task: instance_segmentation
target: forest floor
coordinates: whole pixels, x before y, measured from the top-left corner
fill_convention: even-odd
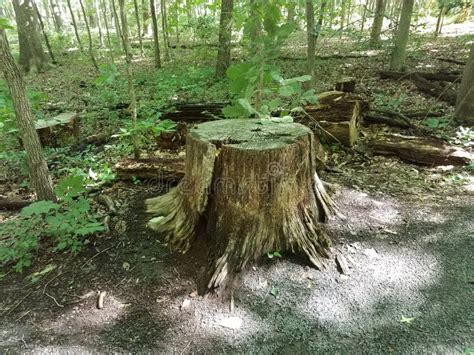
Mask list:
[[[145,228],[144,199],[164,193],[166,188],[157,184],[116,182],[106,190],[120,205],[113,232],[97,237],[91,246],[76,256],[46,254],[39,257],[32,272],[54,263],[56,269],[35,283],[25,278],[25,274],[9,273],[0,280],[0,352],[53,353],[142,352],[183,353],[388,353],[472,353],[474,349],[474,271],[472,262],[474,246],[474,184],[472,175],[465,168],[443,169],[406,164],[393,157],[373,156],[363,150],[368,138],[387,127],[364,128],[358,151],[339,148],[334,150],[330,158],[330,168],[321,177],[337,186],[334,198],[346,218],[332,218],[326,227],[336,248],[347,257],[351,275],[341,275],[332,259],[325,270],[318,271],[308,267],[299,259],[286,254],[281,258],[264,258],[243,274],[240,286],[234,293],[233,311],[230,300],[196,295],[196,278],[207,262],[198,249],[184,255],[171,254],[156,234]],[[383,105],[402,109],[440,109],[453,112],[447,105],[423,96],[408,82],[380,81],[376,73],[388,61],[385,53],[369,58],[318,62],[319,74],[318,91],[328,89],[337,78],[344,75],[356,76],[360,85],[359,93],[366,96],[372,105]],[[78,93],[82,86],[87,87],[94,77],[69,68],[57,67],[55,80],[32,79],[32,84],[50,89],[50,98],[62,103],[65,109],[85,109],[88,116],[101,116],[100,111],[83,107],[87,92]],[[434,46],[428,41],[415,42],[409,60],[411,67],[446,69],[435,57],[459,53],[466,40],[440,38]],[[301,74],[301,65],[292,65],[295,61],[287,60],[282,64],[288,77]],[[205,87],[199,101],[220,101],[221,97],[208,97],[211,86],[200,84]],[[78,91],[64,92],[66,72]],[[106,291],[103,309],[96,308],[97,292]],[[450,123],[439,131],[443,134],[454,135],[457,128]],[[76,169],[85,158],[81,156],[68,162]],[[4,189],[20,186],[20,182],[8,181],[2,185]],[[303,45],[300,51],[288,49],[292,56],[304,55]],[[182,96],[189,95],[193,88],[183,90]],[[333,47],[324,52],[333,53]]]

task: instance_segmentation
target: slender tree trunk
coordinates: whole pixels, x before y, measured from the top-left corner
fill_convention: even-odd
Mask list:
[[[471,46],[470,55],[467,63],[463,73],[461,84],[457,98],[455,115],[460,122],[466,125],[470,126],[474,126],[474,42]]]
[[[306,0],[306,19],[307,41],[307,71],[311,78],[312,83],[314,79],[315,55],[315,48],[316,44],[314,32],[315,30],[315,20],[314,13],[313,0]]]
[[[113,16],[114,18],[115,27],[117,36],[118,36],[118,40],[123,50],[124,48],[124,40],[121,27],[115,4],[115,0],[111,0]]]
[[[366,2],[363,6],[363,11],[362,15],[361,24],[360,33],[362,37],[365,28],[365,24],[367,15],[367,12],[369,0],[366,0]]]
[[[321,3],[320,8],[320,12],[318,17],[318,21],[315,29],[314,38],[315,46],[320,35],[322,28],[324,19],[326,4],[327,6],[327,0],[322,0]]]
[[[119,0],[120,14],[121,21],[122,25],[122,30],[124,41],[124,48],[126,60],[126,73],[128,85],[128,90],[130,101],[130,109],[132,121],[132,126],[134,131],[133,136],[134,159],[140,159],[140,153],[138,139],[136,130],[137,122],[137,103],[135,90],[133,82],[133,76],[131,64],[131,57],[130,44],[128,30],[127,18],[124,7],[125,7],[124,0]]]
[[[92,37],[87,17],[85,9],[82,0],[79,0],[79,2],[82,12],[87,31],[89,44],[88,49],[90,57],[95,69],[98,70],[99,68],[94,55]]]
[[[67,5],[70,12],[72,22],[76,39],[80,50],[82,54],[84,51],[83,46],[81,41],[80,38],[76,21],[75,15],[73,10],[71,4],[70,0],[67,0]]]
[[[41,41],[41,36],[39,32],[39,28],[38,21],[30,0],[24,0],[21,2],[18,0],[13,0],[13,4],[16,17],[19,41],[20,49],[20,64],[25,72],[29,72],[32,62],[34,63],[38,72],[43,72],[47,65],[47,58],[44,53]]]
[[[381,31],[383,26],[383,22],[385,13],[386,1],[384,0],[376,0],[376,4],[375,15],[371,30],[371,33],[369,43],[370,48],[378,48],[380,45],[380,41]]]
[[[442,5],[438,16],[436,28],[435,33],[435,37],[436,37],[440,34],[441,34],[444,17],[447,11],[447,7],[446,5]]]
[[[150,32],[150,16],[149,7],[146,0],[141,0],[142,18],[143,28],[143,32],[142,36],[147,37],[149,37],[148,36]]]
[[[230,66],[231,56],[232,23],[233,0],[222,0],[221,3],[220,26],[219,33],[219,44],[217,60],[216,69],[216,76],[221,77],[225,76],[226,70]]]
[[[102,27],[102,23],[100,13],[99,4],[99,0],[94,0],[95,14],[96,22],[99,34],[100,44],[101,48],[102,47],[104,46],[103,34]]]
[[[390,63],[390,70],[396,71],[400,71],[404,67],[406,58],[406,50],[409,38],[410,25],[413,9],[414,4],[414,0],[403,0],[403,4],[401,14],[399,25],[399,28],[396,35],[395,44],[394,50],[393,50]]]
[[[115,63],[113,52],[113,48],[111,38],[108,22],[107,13],[106,0],[101,0],[101,5],[104,23],[106,31],[106,35],[110,58],[111,58],[112,63]]]
[[[143,47],[142,34],[141,30],[140,15],[137,0],[134,0],[134,6],[136,22],[138,33],[137,35],[139,40],[140,48],[140,53],[142,57],[144,53]]]
[[[46,160],[44,158],[40,141],[35,127],[33,114],[27,96],[26,88],[21,73],[10,52],[4,29],[0,29],[0,68],[6,80],[10,90],[18,126],[23,145],[26,152],[29,171],[32,186],[39,200],[56,200]]]
[[[162,26],[163,40],[165,52],[165,58],[166,60],[170,60],[169,46],[169,43],[167,31],[166,7],[165,0],[160,0],[161,17],[162,21],[161,20]]]
[[[51,5],[52,9],[55,26],[55,28],[57,32],[61,32],[63,27],[63,23],[62,21],[60,9],[58,5],[57,4],[57,0],[50,0]]]
[[[45,29],[45,28],[41,15],[37,6],[36,3],[33,3],[34,8],[39,22],[48,51],[52,61],[52,63],[56,64],[56,62],[49,40],[49,38]]]
[[[155,2],[154,0],[150,0],[150,7],[152,22],[153,33],[154,47],[155,67],[157,68],[161,68],[161,64],[160,49],[159,45],[158,26],[156,14]]]

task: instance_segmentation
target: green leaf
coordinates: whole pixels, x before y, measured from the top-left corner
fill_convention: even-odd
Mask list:
[[[285,86],[283,86],[279,88],[279,94],[284,97],[288,97],[293,95],[298,92],[291,86],[289,85]]]
[[[241,117],[245,116],[245,113],[243,109],[240,105],[230,105],[223,108],[222,111],[225,117],[230,118],[234,118]]]
[[[277,287],[273,286],[271,289],[270,294],[276,298],[277,298],[280,293],[280,289]]]
[[[9,29],[11,30],[15,28],[13,26],[9,24],[9,20],[5,18],[0,18],[0,29]]]
[[[289,85],[294,83],[298,83],[310,81],[311,80],[311,76],[309,75],[305,75],[297,77],[296,77],[284,80],[282,83],[284,85]]]
[[[57,210],[61,207],[59,205],[50,201],[38,201],[22,209],[21,214],[22,217],[27,217],[44,213],[48,213],[52,210]]]
[[[238,99],[237,101],[248,114],[252,114],[256,113],[256,110],[255,110],[247,99],[241,98],[242,99]]]
[[[411,324],[411,322],[416,318],[412,318],[406,317],[402,315],[400,321],[401,323],[410,324]]]
[[[59,181],[55,191],[58,196],[59,197],[63,198],[67,197],[69,200],[85,191],[84,180],[83,176],[70,176]]]

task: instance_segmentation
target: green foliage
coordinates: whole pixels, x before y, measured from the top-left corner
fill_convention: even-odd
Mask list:
[[[472,146],[474,146],[474,129],[472,129],[468,127],[464,127],[460,126],[456,133],[454,138],[452,139],[452,143],[462,145],[467,147]]]
[[[442,118],[436,118],[430,117],[432,118],[428,118],[423,121],[424,125],[425,125],[430,128],[436,129],[440,128],[444,128],[448,126],[449,122],[449,120]]]
[[[87,241],[86,237],[104,230],[103,226],[92,213],[90,204],[84,196],[84,180],[77,176],[71,176],[60,181],[55,191],[58,197],[58,202],[44,201],[38,201],[22,209],[19,217],[4,223],[0,226],[0,263],[5,266],[12,265],[15,270],[19,272],[32,264],[35,253],[41,245],[49,245],[52,251],[68,251],[76,254]]]
[[[8,29],[13,30],[14,28],[11,24],[10,26],[9,20],[5,18],[0,18],[0,30],[3,30]]]

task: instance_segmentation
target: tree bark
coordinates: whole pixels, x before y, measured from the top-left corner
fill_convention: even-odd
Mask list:
[[[132,126],[134,131],[132,138],[133,142],[134,154],[134,159],[140,159],[140,153],[137,132],[136,133],[137,119],[137,106],[136,95],[134,86],[133,81],[133,75],[131,65],[131,59],[130,44],[128,32],[127,15],[126,17],[124,0],[119,0],[120,13],[124,43],[124,48],[126,60],[126,73],[128,85],[128,91],[130,100],[130,104],[129,109],[131,113],[132,122]]]
[[[104,25],[105,25],[107,42],[108,46],[108,50],[111,60],[112,63],[115,63],[113,52],[113,48],[108,22],[107,13],[107,9],[105,0],[101,0],[101,2],[100,6],[102,10]]]
[[[56,198],[53,191],[52,182],[46,161],[43,156],[41,144],[37,133],[35,127],[33,115],[27,96],[25,84],[23,80],[22,75],[11,54],[8,45],[4,29],[0,29],[0,68],[6,80],[10,90],[18,126],[23,145],[26,152],[29,171],[32,186],[39,200],[55,200]]]
[[[34,8],[43,34],[48,51],[52,61],[52,63],[56,64],[56,62],[53,51],[52,50],[46,30],[43,22],[42,17],[36,4],[37,3],[33,3]]]
[[[67,5],[70,12],[72,22],[76,39],[80,50],[82,54],[84,51],[83,47],[79,34],[78,29],[74,12],[72,8],[70,0],[67,0]]]
[[[125,46],[124,41],[122,30],[120,24],[119,16],[118,16],[115,4],[115,0],[111,0],[112,10],[114,19],[116,34],[118,37],[119,44],[125,51],[124,46]]]
[[[47,60],[42,47],[37,18],[31,3],[31,0],[23,0],[21,3],[20,0],[13,0],[13,5],[16,16],[18,34],[20,50],[20,65],[27,74],[30,70],[32,61],[33,62],[38,72],[42,72],[46,68]]]
[[[217,60],[216,69],[216,76],[221,77],[225,76],[226,70],[230,66],[231,56],[232,23],[233,0],[222,0],[221,3],[220,24],[219,35],[219,44]]]
[[[165,60],[170,60],[170,45],[168,36],[167,15],[166,6],[166,2],[165,0],[161,0],[160,2],[162,30],[163,34],[163,39],[165,54]]]
[[[142,57],[144,53],[143,48],[143,43],[141,30],[140,15],[137,0],[134,0],[134,6],[136,22],[138,33],[137,35],[139,40],[140,48],[140,53]]]
[[[455,116],[464,124],[472,126],[474,125],[474,44],[472,44],[468,61],[464,70],[462,79],[456,103],[456,107]]]
[[[287,124],[261,125],[261,121],[256,119],[232,120],[222,120],[200,124],[190,131],[187,137],[185,176],[178,186],[167,194],[146,201],[148,213],[158,216],[149,222],[149,227],[164,235],[170,247],[175,251],[187,252],[193,244],[204,243],[203,249],[209,250],[211,263],[206,284],[209,290],[230,285],[234,274],[240,271],[266,253],[276,251],[300,252],[307,257],[310,264],[320,269],[325,267],[324,258],[330,255],[329,239],[320,228],[319,222],[326,221],[328,215],[334,212],[334,207],[315,171],[314,136],[309,128],[295,123]]]
[[[390,64],[390,70],[397,71],[402,70],[405,64],[406,56],[406,50],[409,38],[409,34],[411,18],[413,12],[414,0],[403,0],[403,4],[399,23],[399,27],[396,35],[395,42],[395,46],[392,53]]]
[[[370,48],[378,48],[380,45],[380,40],[381,32],[383,25],[384,16],[385,14],[386,0],[376,0],[376,4],[375,15],[372,26],[369,44]]]
[[[57,4],[56,0],[50,0],[51,5],[52,9],[53,16],[55,27],[55,28],[58,33],[62,31],[63,25],[60,9],[58,5]]]
[[[313,0],[306,0],[306,19],[307,41],[307,71],[311,78],[312,83],[314,79],[315,55],[315,48],[316,44],[314,32],[315,28],[315,20],[314,13]]]
[[[160,49],[159,45],[158,26],[156,14],[155,2],[154,0],[150,0],[150,8],[152,21],[153,35],[154,47],[155,67],[157,68],[161,68],[161,64]]]
[[[86,13],[84,5],[82,0],[79,0],[79,2],[82,12],[87,31],[89,44],[88,49],[89,54],[92,62],[95,69],[98,70],[99,68],[94,55],[92,37],[89,24],[88,22]]]
[[[100,15],[99,0],[94,0],[95,16],[97,26],[99,34],[100,46],[103,47],[104,45],[103,35],[102,26],[101,16]]]

